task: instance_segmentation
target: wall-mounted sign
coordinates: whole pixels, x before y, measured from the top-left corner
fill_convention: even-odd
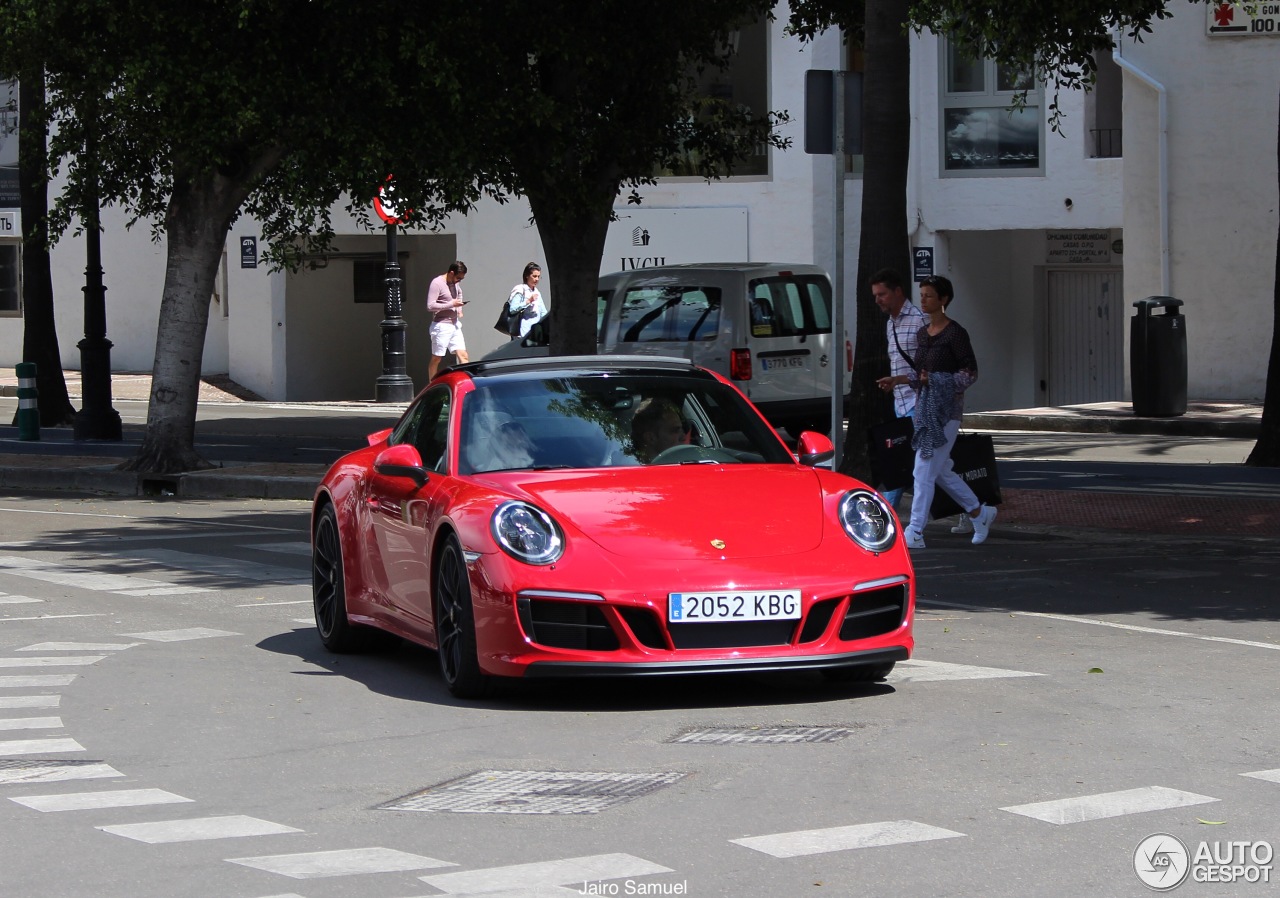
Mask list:
[[[242,236],[240,239],[240,267],[243,269],[253,269],[257,267],[258,258],[257,255],[257,238],[254,236]]]
[[[918,283],[934,274],[934,247],[916,247],[913,251],[913,269],[914,281]]]
[[[14,213],[6,212],[0,212],[0,237],[10,237],[17,236]]]
[[[610,224],[601,261],[600,273],[647,268],[683,263],[750,261],[748,238],[748,216],[746,207],[629,208],[615,209],[618,219]]]
[[[1111,262],[1112,248],[1112,236],[1108,230],[1098,231],[1046,231],[1047,242],[1046,259],[1047,264],[1107,264]]]
[[[1207,29],[1209,37],[1234,36],[1280,36],[1280,2],[1255,0],[1245,0],[1245,2],[1210,2],[1207,7]]]

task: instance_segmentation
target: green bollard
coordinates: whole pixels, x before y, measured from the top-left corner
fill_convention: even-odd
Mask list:
[[[38,393],[36,381],[37,367],[35,363],[24,362],[16,365],[18,381],[18,400],[17,423],[19,440],[40,440],[40,423],[38,405]]]

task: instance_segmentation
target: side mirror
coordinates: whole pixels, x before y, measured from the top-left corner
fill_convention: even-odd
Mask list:
[[[834,446],[831,440],[826,435],[811,431],[805,431],[800,434],[798,441],[798,459],[800,464],[812,467],[828,466],[834,458]]]
[[[423,464],[419,453],[414,446],[407,444],[399,444],[389,447],[378,455],[374,462],[374,470],[381,475],[391,477],[403,477],[411,479],[419,488],[427,483],[429,476]]]

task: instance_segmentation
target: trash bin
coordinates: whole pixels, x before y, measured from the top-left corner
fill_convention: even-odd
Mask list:
[[[1133,303],[1138,310],[1131,322],[1130,369],[1134,415],[1146,417],[1170,417],[1185,414],[1187,406],[1187,344],[1185,319],[1180,310],[1182,300],[1164,296],[1151,296]]]

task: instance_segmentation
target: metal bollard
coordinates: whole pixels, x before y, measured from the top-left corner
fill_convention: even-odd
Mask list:
[[[37,368],[35,363],[24,362],[16,365],[18,381],[18,408],[16,416],[19,440],[40,440],[40,422],[38,404],[38,393],[36,380]]]

